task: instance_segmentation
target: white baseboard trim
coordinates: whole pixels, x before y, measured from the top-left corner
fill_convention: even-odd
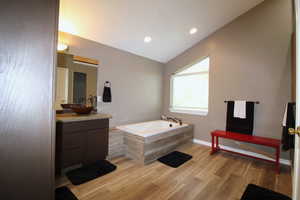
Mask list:
[[[269,160],[270,160],[274,161],[275,160],[264,155],[257,153],[256,153],[249,151],[236,148],[223,145],[220,145],[220,147],[226,150],[227,150],[231,151],[248,155],[253,156],[264,159]],[[211,142],[209,142],[202,140],[197,139],[193,139],[193,143],[211,147]],[[280,159],[280,162],[281,164],[290,166],[291,165],[290,160],[284,159]]]

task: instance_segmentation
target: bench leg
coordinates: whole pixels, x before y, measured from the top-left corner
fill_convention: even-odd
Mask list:
[[[211,153],[209,154],[213,154],[218,151],[219,151],[220,147],[219,149],[219,137],[215,136],[212,135],[211,149]]]
[[[214,152],[214,137],[215,136],[211,135],[211,140],[212,138],[211,143],[211,153],[209,154],[213,154]]]
[[[219,151],[220,147],[219,149],[219,138],[220,137],[216,136],[216,146],[215,151]]]
[[[279,163],[280,155],[280,147],[277,147],[276,150],[276,170],[277,174],[280,174],[280,161]]]

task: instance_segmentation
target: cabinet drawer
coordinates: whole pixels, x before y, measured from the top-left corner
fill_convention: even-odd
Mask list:
[[[62,155],[62,166],[63,168],[78,164],[82,163],[83,156],[83,152],[81,148],[75,148],[73,149],[63,150]]]
[[[83,142],[84,138],[83,137],[83,133],[77,132],[73,133],[65,134],[63,135],[63,139],[62,143],[63,149],[67,149],[82,148],[83,146]]]
[[[61,128],[63,133],[68,133],[84,131],[91,130],[107,128],[109,127],[109,120],[107,119],[101,119],[97,120],[81,121],[75,122],[63,123],[61,124]]]

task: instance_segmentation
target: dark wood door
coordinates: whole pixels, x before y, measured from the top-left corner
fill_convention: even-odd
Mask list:
[[[84,73],[78,72],[74,72],[73,79],[73,103],[80,104],[86,104],[87,94],[86,96],[87,82],[87,75]]]
[[[86,132],[87,135],[86,140],[86,149],[84,159],[84,165],[93,163],[97,161],[105,159],[108,153],[108,128],[104,129],[100,129]]]
[[[16,0],[1,0],[0,13],[0,193],[1,199],[10,200],[30,199],[33,200],[54,200],[54,129],[53,89],[54,77],[54,72],[57,37],[57,25],[59,0],[28,0],[24,1]]]
[[[85,144],[84,140],[86,139],[83,133],[81,132],[74,132],[70,133],[67,133],[63,134],[62,147],[62,162],[63,160],[62,166],[63,168],[78,164],[79,164],[82,162],[84,153],[84,144]]]

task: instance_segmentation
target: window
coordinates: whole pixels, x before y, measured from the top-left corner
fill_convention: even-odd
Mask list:
[[[190,114],[207,115],[208,111],[209,82],[209,57],[208,57],[196,63],[187,67],[171,76],[171,94],[170,111],[173,112],[185,113]]]

